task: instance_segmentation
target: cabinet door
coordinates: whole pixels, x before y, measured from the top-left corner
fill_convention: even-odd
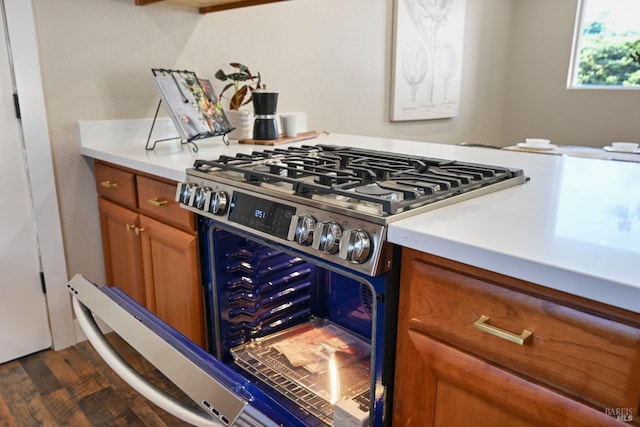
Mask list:
[[[142,264],[140,238],[135,234],[135,229],[139,224],[138,213],[115,204],[103,198],[99,198],[99,208],[102,236],[103,249],[107,283],[117,287],[143,305],[147,305],[145,294]]]
[[[404,276],[403,281],[411,291],[411,298],[403,314],[410,319],[408,327],[498,365],[506,367],[521,376],[526,377],[601,408],[637,408],[640,396],[640,329],[568,306],[566,302],[554,301],[506,287],[512,282],[507,278],[482,272],[472,272],[458,264],[444,264],[439,260],[418,254],[402,266],[412,273]],[[503,337],[496,336],[478,328],[479,320],[486,317],[482,324],[490,323],[490,331],[510,331],[516,336],[526,329],[533,333],[525,345],[516,345]]]
[[[99,162],[95,162],[94,165],[96,185],[96,189],[99,196],[108,199],[126,207],[133,209],[137,208],[136,183],[136,179],[134,173],[106,164]]]
[[[146,216],[140,215],[140,232],[142,247],[147,303],[148,307],[160,318],[200,346],[204,346],[203,303],[202,290],[200,285],[197,238],[195,234],[185,232],[162,223]]]
[[[590,382],[603,377],[597,365],[581,375],[573,387],[561,387],[565,383],[554,382],[556,366],[561,361],[567,376],[573,375],[569,358],[549,345],[555,342],[545,330],[551,329],[566,330],[576,321],[563,324],[548,302],[495,285],[509,279],[492,273],[478,270],[470,271],[463,265],[410,250],[403,250],[401,286],[399,308],[393,419],[393,426],[452,426],[463,425],[480,426],[611,426],[620,424],[612,415],[621,410],[627,415],[636,410],[632,400],[616,399],[634,407],[626,408],[617,405],[588,403],[591,393],[582,393],[592,388]],[[496,306],[504,307],[509,314],[506,318],[526,319],[521,324],[530,324],[530,319],[540,319],[533,329],[540,332],[539,342],[530,343],[526,349],[478,330],[472,324],[478,316],[472,312],[471,321],[463,320],[477,306],[497,314]],[[608,325],[607,332],[601,332],[598,321],[580,322],[590,333],[610,337],[609,352],[619,352],[619,347],[612,348],[614,342],[634,341],[635,333],[624,325]],[[574,365],[591,359],[608,360],[600,352],[583,343],[581,352],[572,357]],[[565,339],[565,346],[571,349],[578,343],[592,342],[593,338],[585,338],[580,341]],[[625,354],[630,361],[625,366],[634,364],[633,343]],[[543,364],[538,360],[546,358],[557,362]],[[568,320],[585,317],[575,314]],[[497,358],[495,348],[503,355]],[[626,333],[632,338],[622,340]]]
[[[176,192],[176,184],[158,180],[142,176],[137,176],[137,191],[139,199],[138,203],[140,213],[144,214],[186,231],[195,231],[195,219],[193,213],[180,207],[179,203],[174,200]]]
[[[616,420],[600,411],[584,405],[558,393],[513,374],[503,369],[414,331],[405,331],[399,334],[394,397],[393,426],[453,426],[466,425],[480,427],[503,426],[519,427],[550,426],[564,427],[573,426],[611,426],[620,425]]]

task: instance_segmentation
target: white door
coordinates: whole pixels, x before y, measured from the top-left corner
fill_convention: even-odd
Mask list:
[[[13,101],[13,89],[6,37],[4,16],[0,16],[2,25],[0,33],[0,232],[0,363],[51,347],[51,335],[48,322],[45,296],[41,289],[39,260],[34,221],[19,121],[16,117]],[[0,7],[0,15],[4,11]]]

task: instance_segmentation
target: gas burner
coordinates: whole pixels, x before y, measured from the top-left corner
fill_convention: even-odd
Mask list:
[[[379,206],[380,216],[388,217],[483,188],[489,188],[495,184],[514,180],[513,185],[525,182],[522,170],[434,158],[414,156],[364,149],[322,145],[255,151],[249,155],[222,156],[217,160],[197,160],[192,170],[194,174],[203,173],[214,181],[219,177],[224,177],[242,185],[249,184],[256,187],[251,191],[260,192],[260,187],[267,189],[277,188],[290,196],[304,200],[334,200],[339,207],[357,211],[359,202],[369,210],[372,204]],[[348,206],[341,206],[341,199],[349,199]]]
[[[377,183],[372,183],[374,184],[369,184],[361,186],[355,188],[355,191],[359,193],[381,197],[385,197],[393,200],[397,199],[397,194],[389,189],[380,187]]]

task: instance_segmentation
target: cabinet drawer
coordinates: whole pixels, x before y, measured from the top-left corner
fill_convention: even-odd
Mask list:
[[[137,182],[139,205],[139,211],[144,213],[152,217],[186,230],[195,230],[195,222],[193,214],[185,209],[180,208],[179,203],[175,202],[176,184],[169,183],[141,176],[137,176]]]
[[[136,179],[134,174],[102,163],[96,162],[94,165],[97,191],[99,195],[105,198],[116,202],[122,205],[135,209],[136,207],[136,187],[135,183]]]
[[[546,384],[580,399],[603,408],[637,408],[640,397],[640,330],[636,328],[575,309],[541,298],[503,287],[498,281],[471,276],[463,272],[439,266],[412,256],[404,258],[403,271],[403,283],[410,283],[404,290],[410,292],[408,316],[410,329],[425,333],[538,382]],[[490,326],[519,335],[525,329],[533,332],[532,339],[521,346],[474,326],[482,316],[488,317]]]

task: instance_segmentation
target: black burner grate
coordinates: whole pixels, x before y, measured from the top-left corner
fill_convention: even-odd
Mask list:
[[[289,183],[294,193],[300,196],[327,195],[347,197],[351,200],[377,204],[386,214],[393,214],[515,177],[523,171],[500,167],[432,158],[405,155],[373,150],[321,145],[267,150],[233,156],[221,156],[216,160],[197,160],[194,165],[195,169],[214,173],[227,171],[239,173],[246,182],[258,185],[265,183]]]

